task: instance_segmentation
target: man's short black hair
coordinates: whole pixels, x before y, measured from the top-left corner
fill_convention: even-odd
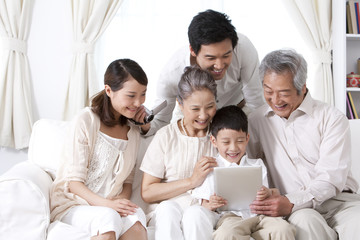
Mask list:
[[[246,115],[241,108],[238,107],[234,105],[230,105],[222,108],[218,110],[217,111],[210,125],[210,133],[216,138],[219,131],[225,129],[229,129],[237,131],[241,131],[247,133],[248,133],[248,120]]]
[[[188,28],[188,34],[189,42],[196,55],[200,51],[201,45],[208,45],[214,43],[220,42],[226,39],[230,39],[232,41],[232,45],[233,49],[234,49],[238,42],[238,38],[235,27],[231,23],[231,21],[226,14],[214,11],[215,10],[207,10],[200,13],[194,17],[190,24]]]

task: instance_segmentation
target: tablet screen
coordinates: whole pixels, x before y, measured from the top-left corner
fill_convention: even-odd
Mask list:
[[[241,166],[237,167],[214,167],[215,193],[219,196],[225,198],[229,203],[218,210],[225,211],[237,211],[242,210],[249,209],[249,205],[255,200],[257,191],[262,187],[262,166]]]

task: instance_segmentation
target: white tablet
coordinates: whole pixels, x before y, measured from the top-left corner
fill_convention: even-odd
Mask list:
[[[233,210],[236,211],[245,209],[249,209],[249,205],[255,200],[257,191],[262,187],[262,166],[245,166],[241,167],[214,167],[214,177],[215,181],[214,185],[216,194],[224,198],[228,201],[228,204],[220,208],[219,210],[224,211],[229,211]]]

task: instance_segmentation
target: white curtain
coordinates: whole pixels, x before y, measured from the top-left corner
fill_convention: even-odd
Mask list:
[[[320,100],[328,103],[334,106],[334,93],[331,67],[332,57],[331,59],[332,41],[331,29],[332,27],[332,4],[331,0],[283,0],[283,1],[289,12],[289,13],[308,46],[313,53],[314,62],[309,64],[314,64],[314,70],[315,74],[314,78],[313,87],[314,91],[312,93],[313,97]]]
[[[73,58],[72,60],[63,116],[64,120],[70,120],[79,110],[88,105],[89,101],[89,98],[99,90],[99,85],[96,78],[94,59],[94,47],[97,40],[105,30],[115,15],[123,0],[71,0],[72,18],[74,45],[73,43]]]
[[[0,38],[2,48],[0,72],[0,146],[20,149],[28,147],[33,121],[30,75],[29,64],[27,54],[27,41],[30,29],[32,12],[34,4],[34,0],[0,0]]]

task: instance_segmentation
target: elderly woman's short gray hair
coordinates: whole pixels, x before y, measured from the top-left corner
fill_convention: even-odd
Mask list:
[[[283,74],[287,72],[292,73],[293,77],[293,83],[299,95],[306,82],[307,76],[307,64],[305,60],[302,55],[298,54],[295,50],[287,49],[281,49],[283,50],[278,50],[271,52],[265,56],[260,65],[259,74],[262,81],[264,80],[264,76],[268,73],[274,72],[277,74]]]
[[[214,96],[216,98],[217,91],[216,89],[217,85],[212,75],[207,70],[203,70],[200,68],[196,66],[192,66],[190,67],[186,67],[184,72],[182,75],[180,80],[178,84],[178,92],[177,97],[179,104],[183,105],[183,101],[187,99],[193,92],[206,89],[210,91]]]

